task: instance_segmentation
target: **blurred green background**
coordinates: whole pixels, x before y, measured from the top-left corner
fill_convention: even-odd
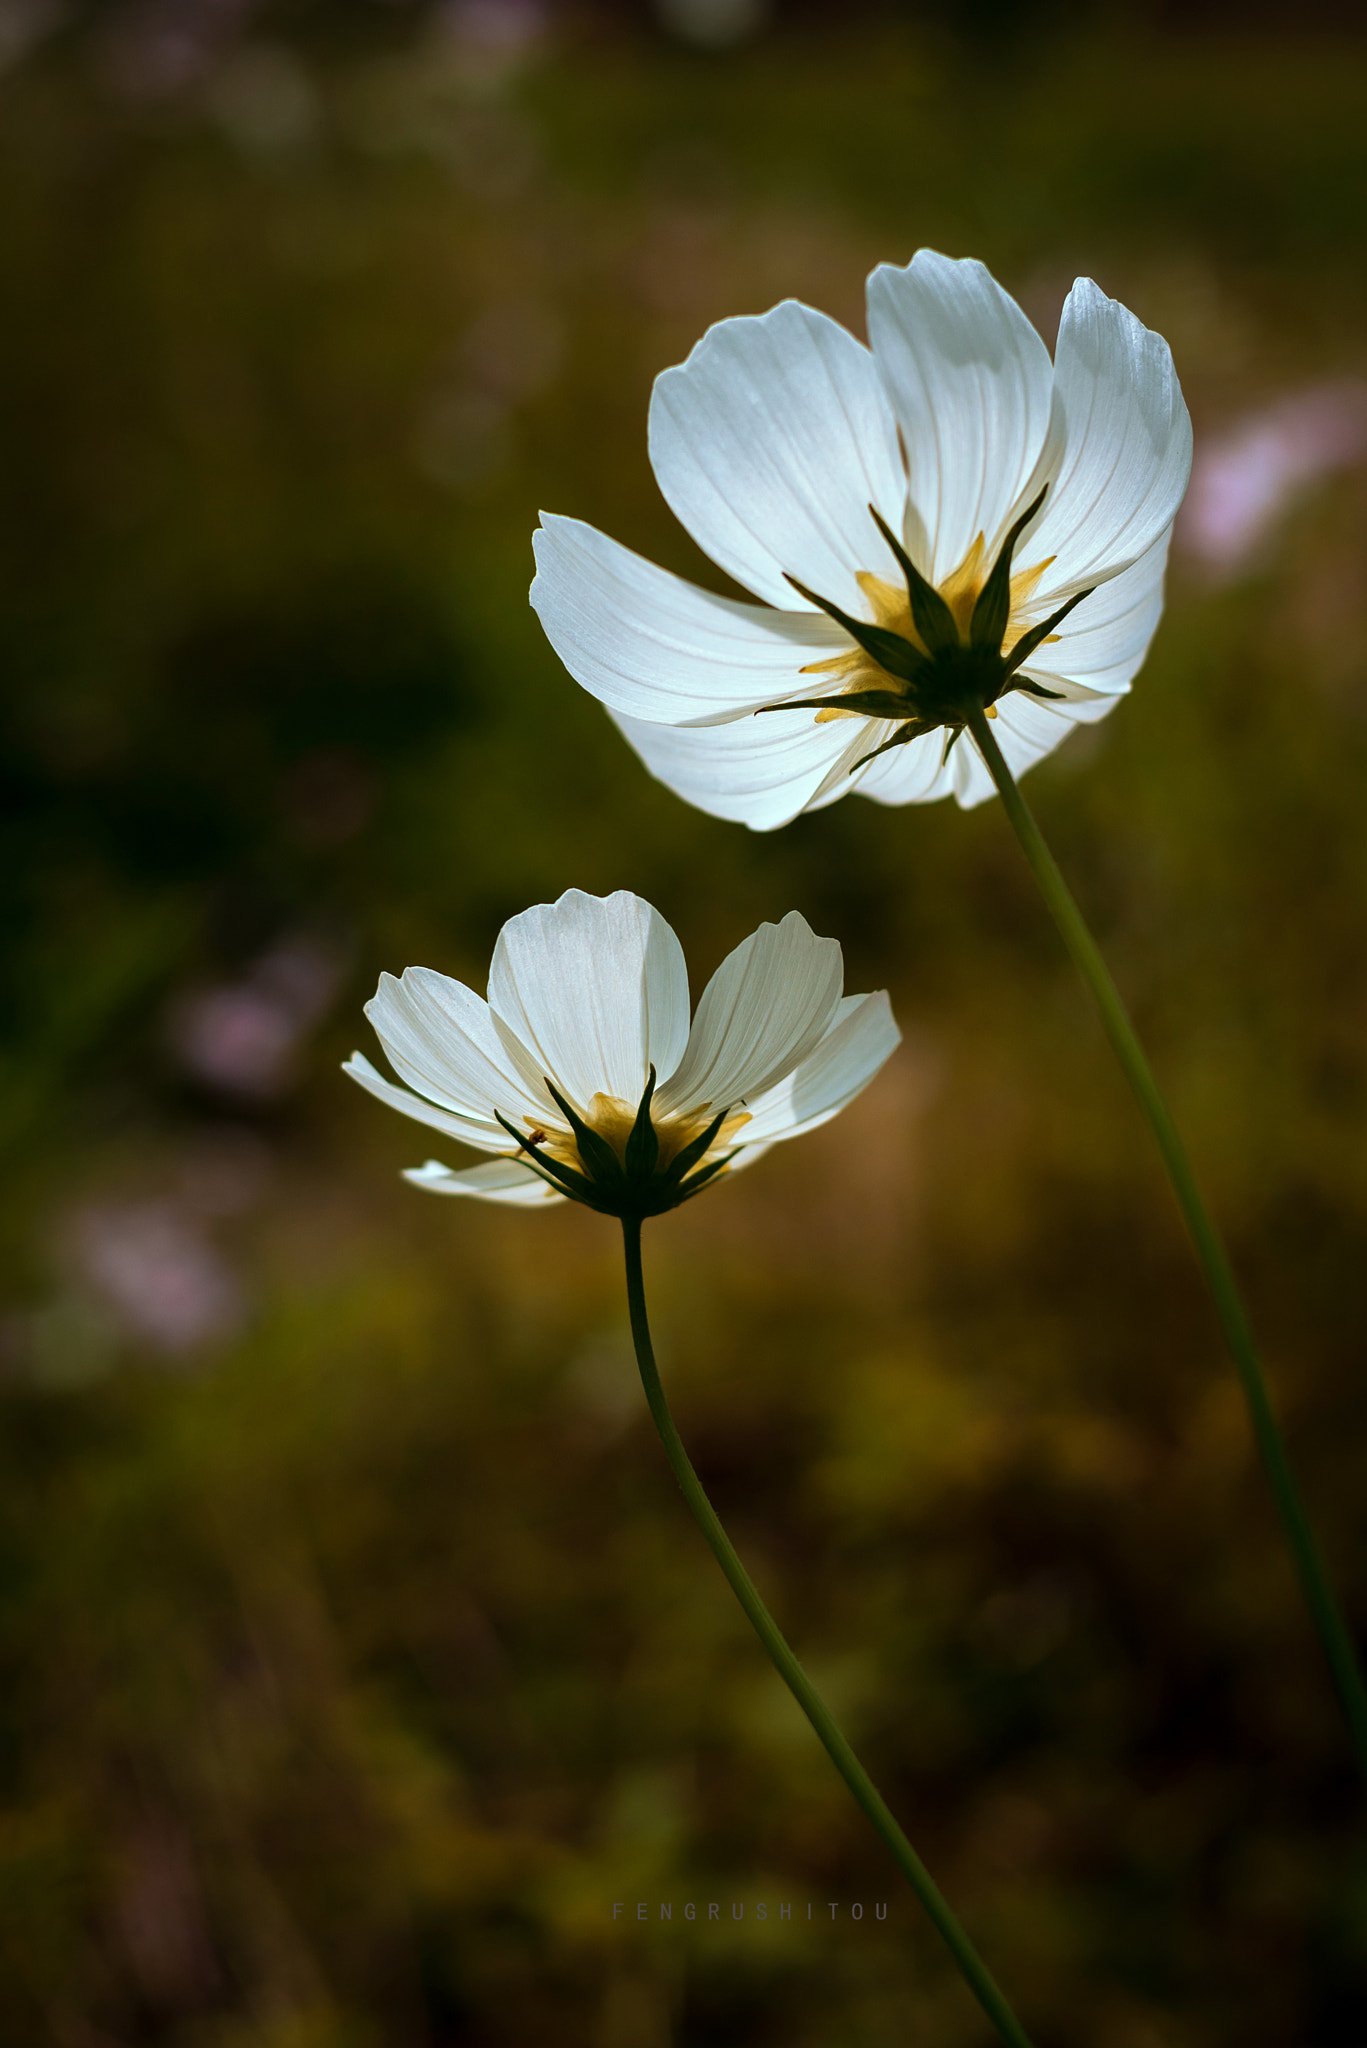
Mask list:
[[[537,506],[574,514],[720,588],[658,498],[644,449],[649,382],[715,319],[799,295],[861,329],[864,274],[925,244],[984,258],[1049,334],[1072,276],[1085,271],[1170,338],[1197,425],[1198,466],[1160,634],[1132,699],[1032,775],[1028,790],[1133,1005],[1246,1279],[1300,1467],[1346,1600],[1365,1616],[1362,1246],[1367,1225],[1366,52],[1328,17],[1180,20],[1081,5],[865,10],[674,0],[649,9],[143,1],[91,10],[9,0],[0,9],[0,676],[3,680],[0,1462],[0,2041],[70,2048],[537,2048],[981,2045],[987,2029],[756,1646],[675,1492],[633,1380],[613,1227],[568,1208],[533,1217],[429,1199],[397,1177],[439,1146],[341,1078],[378,971],[420,961],[482,985],[500,922],[570,886],[646,894],[679,930],[696,988],[754,924],[795,907],[845,946],[848,987],[890,986],[907,1043],[855,1108],[647,1233],[658,1342],[683,1433],[760,1585],[1043,2048],[1358,2048],[1367,2035],[1367,1874],[1361,1786],[1283,1556],[1232,1378],[1149,1145],[996,807],[885,810],[855,799],[765,838],[705,818],[662,791],[554,659],[525,603]]]

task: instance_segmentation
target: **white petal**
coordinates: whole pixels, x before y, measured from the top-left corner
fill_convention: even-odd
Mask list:
[[[661,490],[680,520],[714,561],[754,593],[783,608],[795,602],[785,572],[850,611],[860,600],[854,573],[868,569],[894,576],[896,567],[869,514],[871,503],[897,531],[907,496],[892,415],[870,353],[836,322],[790,299],[762,316],[727,319],[709,330],[683,365],[666,371],[656,380],[650,408],[648,448]]]
[[[1053,374],[1046,346],[1020,309],[977,260],[956,261],[923,249],[904,270],[882,265],[868,281],[868,325],[874,355],[901,427],[908,459],[911,500],[929,543],[930,560],[917,564],[937,582],[957,568],[981,531],[991,551],[1034,470],[1049,428]],[[916,554],[917,534],[908,532],[908,544]]]
[[[645,901],[624,890],[602,899],[571,889],[554,904],[537,906],[510,920],[499,935],[489,975],[491,1011],[535,1064],[581,1112],[600,1091],[636,1105],[644,1090],[652,1061],[662,1080],[677,1067],[689,1038],[688,975],[679,941],[665,920]]]
[[[469,1169],[451,1170],[435,1161],[426,1162],[421,1168],[407,1170],[403,1177],[415,1185],[440,1194],[472,1196],[514,1206],[539,1206],[566,1200],[530,1169],[510,1158],[489,1162]]]
[[[886,992],[880,992],[844,998],[837,1007],[833,1023],[817,1047],[792,1074],[764,1094],[747,1102],[752,1120],[742,1129],[745,1146],[793,1137],[831,1119],[866,1086],[899,1043],[901,1035],[895,1023]]]
[[[998,701],[994,736],[1016,779],[1059,745],[1079,723],[1094,723],[1112,710],[1124,691],[1097,695],[1079,690],[1078,695],[1060,703],[1045,703],[1016,692]],[[954,795],[961,808],[972,808],[994,794],[996,788],[969,734],[965,733],[956,745],[951,759],[954,775]],[[1061,678],[1052,687],[1069,687]]]
[[[765,924],[734,950],[714,974],[699,1003],[684,1060],[661,1095],[662,1113],[729,1107],[776,1084],[814,1050],[827,1029],[840,998],[843,968],[838,942],[818,938],[795,910],[778,925]]]
[[[343,1071],[383,1102],[407,1116],[477,1149],[503,1151],[511,1149],[511,1140],[501,1127],[487,1120],[476,1121],[439,1108],[421,1097],[389,1081],[360,1053],[356,1052],[343,1065]]]
[[[1128,686],[1141,665],[1162,613],[1163,581],[1171,533],[1170,527],[1131,567],[1098,587],[1059,627],[1057,640],[1041,644],[1021,672],[1054,688],[1063,679],[1080,682],[1097,691],[1119,691]]]
[[[848,750],[855,721],[841,719],[818,724],[811,709],[746,714],[732,722],[701,727],[673,727],[614,714],[616,723],[654,776],[685,800],[712,815],[765,831],[777,828],[808,808],[836,800],[849,784],[838,781],[826,794],[818,795]]]
[[[953,765],[944,761],[945,731],[939,730],[913,740],[880,756],[859,774],[855,786],[860,794],[887,805],[935,801],[950,795],[953,787]]]
[[[427,968],[407,968],[401,980],[383,973],[376,994],[364,1009],[400,1079],[444,1108],[496,1128],[495,1109],[514,1122],[529,1112],[538,1116],[551,1105],[538,1083],[526,1085],[504,1046],[485,1002],[462,984]]]
[[[1063,310],[1055,363],[1055,427],[1062,449],[1045,464],[1051,475],[1050,494],[1039,520],[1022,542],[1016,559],[1023,565],[1053,554],[1057,558],[1038,587],[1041,604],[1127,567],[1145,553],[1170,526],[1186,488],[1191,466],[1192,439],[1190,421],[1166,342],[1086,278],[1076,281]]]
[[[724,717],[797,690],[803,665],[850,647],[848,636],[822,613],[763,608],[709,593],[655,566],[582,522],[544,513],[533,543],[538,567],[529,598],[555,650],[573,678],[616,713],[667,722]],[[784,585],[783,603],[794,604],[794,593]]]

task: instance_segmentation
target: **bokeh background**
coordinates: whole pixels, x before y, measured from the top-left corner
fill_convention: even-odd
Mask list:
[[[925,244],[984,257],[1050,337],[1069,281],[1085,271],[1170,338],[1197,425],[1197,465],[1158,641],[1131,700],[1033,774],[1028,789],[1135,1009],[1247,1282],[1300,1468],[1346,1601],[1367,1619],[1362,1239],[1367,1221],[1367,272],[1367,56],[1345,13],[1039,5],[869,7],[660,0],[658,7],[139,0],[98,9],[13,0],[0,7],[0,670],[4,694],[0,1446],[0,2040],[65,2048],[711,2048],[983,2044],[987,2028],[750,1636],[672,1487],[633,1378],[613,1228],[582,1211],[516,1215],[423,1197],[397,1178],[434,1146],[339,1075],[379,969],[428,963],[480,986],[502,920],[569,887],[637,889],[666,912],[701,982],[742,935],[795,906],[844,944],[849,988],[891,987],[906,1045],[844,1118],[648,1231],[648,1269],[665,1372],[687,1442],[778,1615],[1044,2048],[1358,2048],[1367,2035],[1367,1872],[1361,1788],[1280,1545],[1231,1374],[1148,1142],[996,807],[883,810],[856,798],[766,838],[700,816],[657,787],[553,657],[525,603],[537,506],[585,516],[654,558],[722,587],[659,500],[644,450],[648,386],[714,319],[799,295],[861,329],[864,274]]]

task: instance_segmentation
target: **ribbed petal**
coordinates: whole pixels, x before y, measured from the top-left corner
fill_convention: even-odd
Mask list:
[[[1049,428],[1053,374],[1046,346],[1020,309],[977,260],[957,261],[923,249],[904,270],[882,265],[868,281],[868,325],[873,352],[903,434],[908,460],[911,500],[931,556],[917,563],[936,582],[958,567],[981,531],[991,552],[1035,468]],[[914,558],[923,553],[913,517],[906,536]]]
[[[454,1114],[389,1081],[361,1053],[355,1052],[343,1066],[343,1071],[380,1100],[400,1113],[480,1150],[507,1151],[512,1144],[506,1132],[494,1122],[473,1120]]]
[[[469,1196],[513,1206],[541,1206],[566,1200],[530,1169],[510,1157],[462,1170],[451,1170],[434,1161],[427,1162],[420,1168],[407,1170],[403,1177],[414,1185],[440,1194]]]
[[[943,765],[946,732],[942,729],[906,743],[871,762],[856,778],[854,786],[860,794],[887,805],[934,801],[951,795],[953,784],[953,761]]]
[[[1067,702],[1049,704],[1016,693],[1000,700],[993,733],[1016,779],[1059,745],[1079,723],[1095,723],[1112,710],[1125,691],[1094,695],[1079,689]],[[968,733],[957,744],[952,759],[955,799],[962,808],[972,808],[996,793],[991,777]],[[1066,689],[1073,687],[1061,680],[1055,686]]]
[[[752,1120],[742,1129],[747,1146],[790,1138],[829,1120],[866,1086],[899,1043],[901,1035],[895,1023],[886,991],[842,998],[830,1027],[818,1046],[791,1075],[758,1097],[746,1100]]]
[[[495,1110],[515,1121],[528,1113],[540,1116],[551,1104],[535,1077],[530,1087],[521,1077],[501,1039],[485,1002],[462,984],[427,968],[408,968],[401,979],[382,973],[376,995],[364,1008],[390,1062],[403,1081],[445,1109],[496,1128]]]
[[[896,531],[904,513],[906,491],[892,415],[870,353],[836,322],[794,301],[786,301],[763,316],[728,319],[711,328],[682,366],[663,372],[653,388],[649,427],[650,455],[661,489],[676,514],[711,558],[743,585],[779,608],[795,602],[785,572],[850,611],[859,601],[855,572],[871,569],[890,577],[897,572],[868,512],[872,503]]]
[[[684,799],[712,815],[765,831],[777,828],[805,810],[844,794],[844,782],[817,796],[847,751],[856,722],[845,719],[818,724],[811,709],[743,714],[733,722],[702,727],[672,727],[615,714],[615,721],[652,774]]]
[[[507,1044],[510,1038],[582,1113],[600,1091],[635,1105],[644,1091],[651,1062],[663,1079],[679,1064],[688,1041],[689,1007],[687,972],[680,943],[666,921],[645,901],[623,890],[603,900],[572,889],[552,905],[539,905],[510,920],[500,933],[490,970],[489,1001]]]
[[[659,1097],[661,1111],[685,1113],[729,1107],[773,1087],[814,1050],[830,1024],[841,995],[842,959],[839,943],[815,936],[800,913],[793,911],[778,925],[765,924],[734,950],[714,974],[699,1003],[684,1060]]]
[[[1022,564],[1056,556],[1037,589],[1036,600],[1044,605],[1104,576],[1114,575],[1145,554],[1171,524],[1186,488],[1191,466],[1191,427],[1167,343],[1086,278],[1077,280],[1064,306],[1056,353],[1054,442],[1062,445],[1044,464],[1052,484],[1043,513],[1017,553]]]
[[[666,722],[724,717],[796,691],[802,667],[849,646],[849,638],[827,616],[809,610],[775,610],[713,595],[661,569],[582,522],[545,513],[533,541],[538,568],[529,599],[557,653],[573,678],[616,713]],[[780,602],[792,607],[795,594],[785,585]]]
[[[1055,688],[1061,679],[1078,681],[1097,691],[1123,691],[1140,668],[1162,613],[1164,576],[1171,532],[1169,528],[1131,567],[1103,584],[1061,624],[1057,640],[1041,644],[1021,672]]]

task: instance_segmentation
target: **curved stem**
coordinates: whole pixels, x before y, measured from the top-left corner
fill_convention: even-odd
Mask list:
[[[1100,1011],[1103,1026],[1158,1147],[1210,1293],[1247,1402],[1254,1435],[1310,1614],[1318,1631],[1363,1771],[1367,1776],[1367,1691],[1354,1645],[1318,1549],[1274,1410],[1247,1316],[1225,1248],[1201,1196],[1185,1147],[1156,1083],[1117,988],[997,744],[982,709],[969,714],[969,726],[1027,860],[1057,926]]]
[[[1032,2048],[1029,2039],[973,1944],[928,1873],[776,1625],[735,1552],[686,1453],[671,1415],[657,1370],[647,1318],[641,1257],[641,1225],[638,1219],[623,1218],[627,1290],[632,1334],[645,1395],[669,1463],[691,1510],[723,1572],[775,1666],[799,1704],[857,1802],[884,1843],[951,1952],[963,1977],[1009,2048]]]

